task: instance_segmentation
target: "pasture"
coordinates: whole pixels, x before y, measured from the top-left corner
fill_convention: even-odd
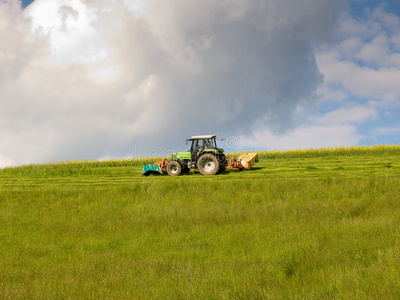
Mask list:
[[[260,152],[260,162],[250,171],[228,171],[216,176],[203,176],[196,172],[179,177],[161,176],[144,177],[140,173],[143,164],[156,159],[67,162],[0,169],[0,299],[335,299],[400,299],[400,145],[327,149]]]

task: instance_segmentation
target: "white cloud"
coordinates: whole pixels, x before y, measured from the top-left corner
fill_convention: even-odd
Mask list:
[[[32,19],[32,31],[40,35],[48,37],[49,45],[53,58],[58,62],[89,63],[104,61],[107,57],[109,53],[108,46],[103,39],[102,35],[98,33],[96,26],[98,19],[96,11],[93,11],[80,0],[38,0],[26,9],[25,14]]]
[[[0,155],[0,169],[2,168],[9,167],[15,165],[15,162],[12,160],[8,158],[6,158]]]
[[[316,97],[318,100],[317,105],[322,105],[325,103],[332,103],[339,104],[348,100],[349,94],[349,93],[342,89],[334,89],[327,85],[328,84],[324,84],[320,86],[319,86],[316,92]]]
[[[397,98],[400,94],[400,87],[399,83],[400,73],[400,68],[393,67],[389,68],[381,67],[378,70],[370,67],[364,67],[357,65],[353,59],[345,60],[341,60],[337,53],[333,51],[326,53],[320,53],[317,57],[319,67],[322,72],[327,83],[340,85],[352,94],[366,98],[390,99]]]
[[[378,6],[377,8],[368,10],[365,19],[357,20],[347,13],[342,19],[339,31],[343,39],[338,45],[321,52],[317,55],[317,59],[319,68],[325,77],[326,83],[331,84],[340,85],[352,94],[361,97],[388,100],[399,99],[400,93],[400,85],[398,84],[400,76],[400,53],[398,48],[400,37],[400,18],[394,14],[388,13],[383,10],[382,6]]]
[[[390,40],[384,32],[378,36],[374,38],[371,42],[364,45],[356,55],[355,58],[369,63],[375,66],[383,67],[388,68],[393,68],[395,67],[400,68],[400,53],[392,51],[391,49],[394,44],[394,41]]]
[[[241,147],[245,150],[248,149],[265,149],[269,150],[276,149],[280,150],[297,149],[320,148],[325,147],[348,146],[358,144],[363,137],[357,133],[357,128],[352,125],[305,125],[279,135],[275,134],[266,128],[260,128],[251,135],[249,136],[241,136],[239,139]]]
[[[380,127],[373,129],[372,132],[371,131],[373,137],[375,137],[385,135],[392,135],[396,134],[396,135],[400,134],[400,127]]]
[[[360,105],[350,107],[342,107],[333,111],[328,112],[321,116],[318,117],[313,121],[317,124],[340,124],[357,123],[367,121],[373,119],[377,117],[377,110],[378,109]]]
[[[338,44],[328,46],[317,53],[317,64],[324,77],[324,85],[320,90],[320,102],[323,106],[319,114],[309,118],[310,123],[330,126],[339,124],[344,125],[357,124],[358,131],[368,132],[363,130],[364,124],[369,124],[369,127],[373,127],[372,123],[376,121],[378,129],[369,129],[369,134],[354,138],[360,142],[371,138],[376,141],[379,136],[383,136],[397,131],[391,127],[382,127],[386,117],[377,121],[378,117],[385,114],[388,110],[400,108],[400,54],[399,50],[400,30],[400,18],[393,14],[386,12],[382,6],[365,10],[366,14],[364,18],[355,18],[348,13],[343,15],[337,32],[341,38]]]

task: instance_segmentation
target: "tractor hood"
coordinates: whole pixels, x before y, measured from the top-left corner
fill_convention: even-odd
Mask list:
[[[191,157],[191,153],[189,152],[180,152],[176,153],[173,153],[172,155],[172,159],[190,159]]]

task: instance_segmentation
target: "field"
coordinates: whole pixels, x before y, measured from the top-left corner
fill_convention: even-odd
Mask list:
[[[0,299],[400,299],[400,146],[377,146],[278,152],[260,152],[261,161],[250,171],[228,171],[220,175],[207,177],[196,173],[179,177],[161,176],[144,177],[139,172],[148,159],[94,162],[87,161],[25,166],[0,170]]]

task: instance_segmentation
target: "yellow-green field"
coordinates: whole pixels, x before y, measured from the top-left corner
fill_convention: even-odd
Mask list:
[[[18,167],[0,170],[0,299],[400,299],[400,146],[377,146],[293,151],[260,152],[260,162],[250,171],[229,171],[217,176],[204,177],[197,173],[178,177],[162,176],[143,177],[140,173],[141,167],[151,159],[92,162],[72,162]]]

